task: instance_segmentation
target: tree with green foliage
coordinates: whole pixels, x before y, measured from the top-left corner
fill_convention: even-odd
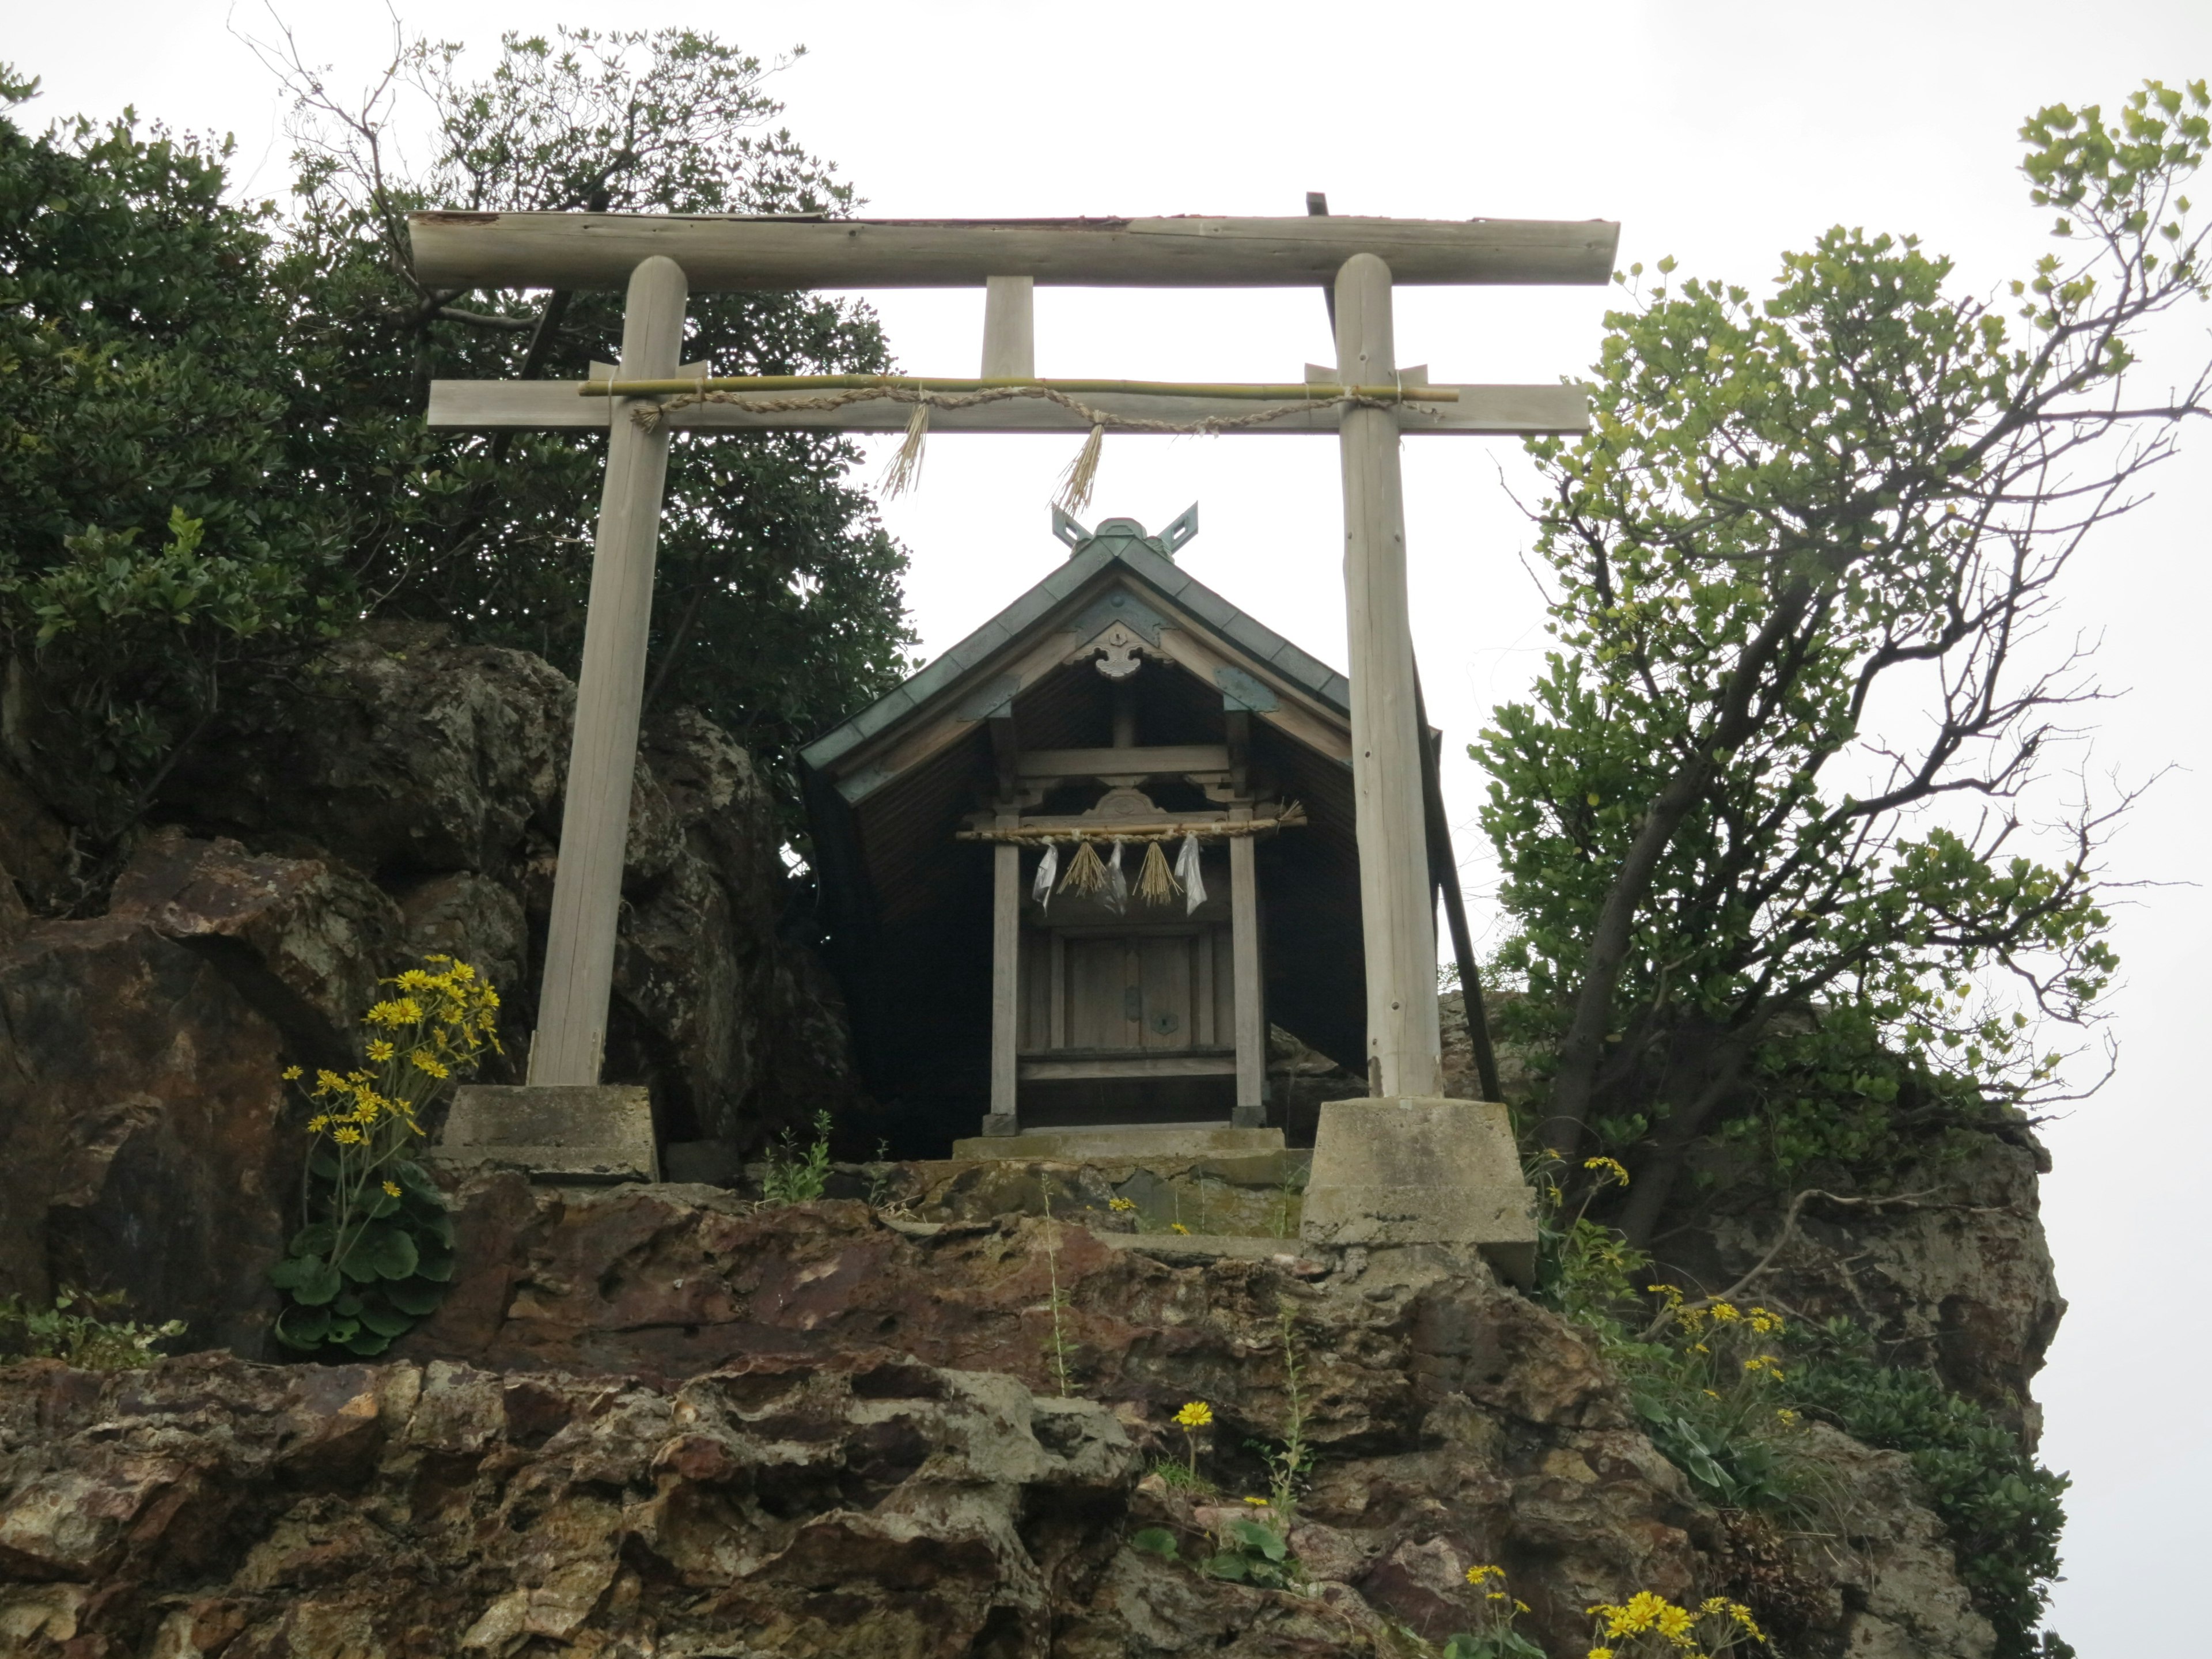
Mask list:
[[[460,434],[428,430],[422,404],[431,377],[581,376],[619,343],[619,296],[433,292],[414,278],[404,215],[416,206],[830,214],[848,210],[852,191],[779,128],[763,63],[695,31],[507,38],[488,76],[465,77],[455,47],[404,44],[381,83],[349,112],[287,48],[269,54],[295,100],[299,181],[289,207],[228,200],[229,150],[137,124],[64,121],[35,136],[0,114],[0,631],[8,651],[13,757],[77,829],[87,849],[86,902],[182,754],[220,729],[223,709],[369,616],[443,622],[470,641],[530,648],[572,671],[580,653],[604,434]],[[897,585],[905,558],[846,475],[857,451],[839,439],[767,433],[678,440],[672,458],[649,677],[653,705],[696,704],[756,750],[797,818],[788,751],[895,681],[911,643]],[[879,327],[864,307],[808,295],[698,296],[686,353],[738,372],[872,371],[890,366]],[[389,132],[404,93],[428,114],[427,161],[411,174],[394,165]],[[0,75],[0,111],[21,106],[36,82]]]
[[[60,801],[95,842],[114,836],[141,811],[180,747],[207,726],[236,683],[344,617],[345,508],[287,459],[290,374],[283,359],[288,308],[270,283],[276,226],[272,211],[225,202],[227,153],[137,127],[130,115],[105,126],[75,119],[34,137],[0,113],[0,629],[9,658],[12,745],[40,744]],[[21,106],[37,85],[0,69],[0,111]]]
[[[2127,395],[2135,342],[2158,317],[2205,293],[2204,238],[2181,191],[2204,156],[2212,98],[2150,82],[2117,112],[2045,108],[2023,127],[2033,200],[2055,210],[2057,247],[1998,306],[1956,293],[1950,264],[1905,239],[1838,228],[1785,261],[1772,295],[1671,276],[1609,317],[1587,437],[1531,443],[1547,488],[1535,514],[1537,554],[1552,574],[1553,653],[1528,699],[1501,707],[1471,751],[1493,779],[1482,819],[1503,863],[1502,902],[1516,928],[1500,964],[1527,984],[1512,1015],[1549,1066],[1540,1145],[1617,1154],[1633,1176],[1612,1218],[1647,1242],[1700,1139],[1721,1133],[1753,1140],[1778,1182],[1818,1158],[1877,1172],[1931,1129],[2002,1127],[2062,1086],[2046,1024],[2088,1022],[2115,968],[2096,860],[2100,837],[2128,799],[2078,805],[2040,839],[2025,824],[2080,706],[2097,695],[2081,653],[2044,642],[2055,586],[2077,550],[2132,505],[2185,416],[2207,413],[2208,378],[2145,405]]]
[[[622,296],[617,293],[483,294],[433,289],[416,275],[404,216],[416,209],[836,216],[854,205],[853,190],[779,128],[761,60],[690,29],[606,33],[564,28],[551,38],[507,34],[489,76],[465,77],[458,46],[403,42],[382,82],[353,106],[340,102],[289,45],[264,52],[294,98],[301,211],[278,279],[306,296],[288,343],[335,398],[322,426],[356,434],[340,464],[371,501],[394,440],[406,444],[412,489],[360,528],[352,553],[359,579],[381,614],[457,622],[472,640],[528,647],[571,670],[580,655],[603,434],[428,433],[418,421],[431,378],[586,378],[592,361],[618,356]],[[895,682],[911,641],[896,585],[906,562],[845,475],[858,450],[833,435],[768,434],[678,434],[672,451],[654,606],[647,707],[696,704],[779,771],[793,748]],[[891,367],[879,327],[865,306],[804,293],[693,295],[684,356],[728,374],[867,373]],[[428,116],[429,159],[410,177],[397,167],[390,134],[408,99]]]

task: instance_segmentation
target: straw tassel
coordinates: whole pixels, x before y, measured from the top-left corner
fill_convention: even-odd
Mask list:
[[[1155,840],[1148,843],[1140,874],[1135,888],[1136,896],[1149,905],[1165,904],[1182,890],[1182,886],[1171,872],[1159,841]]]
[[[912,489],[919,482],[929,423],[929,394],[924,390],[917,393],[917,401],[902,445],[887,465],[880,482],[881,493],[884,500],[893,499]]]
[[[1089,841],[1079,841],[1058,891],[1063,894],[1072,893],[1080,896],[1097,893],[1107,885],[1107,871],[1094,846]]]
[[[1102,453],[1104,427],[1094,423],[1081,450],[1061,477],[1056,504],[1070,514],[1080,513],[1091,501]]]

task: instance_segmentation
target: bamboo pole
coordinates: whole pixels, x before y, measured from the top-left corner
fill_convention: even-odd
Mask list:
[[[600,1080],[645,673],[655,561],[670,434],[618,419],[611,429],[593,562],[538,1017],[530,1054],[530,1084],[588,1086]],[[630,279],[624,317],[621,368],[640,378],[667,375],[680,364],[687,291],[684,273],[673,261],[657,256],[641,262]]]

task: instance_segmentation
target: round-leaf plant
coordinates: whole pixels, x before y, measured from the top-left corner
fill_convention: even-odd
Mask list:
[[[434,954],[424,963],[384,981],[397,994],[376,1002],[362,1017],[364,1066],[343,1073],[321,1069],[309,1084],[296,1065],[283,1074],[301,1085],[314,1108],[303,1196],[306,1222],[269,1278],[288,1299],[274,1328],[283,1345],[305,1352],[335,1350],[354,1356],[375,1355],[439,1305],[454,1266],[453,1221],[441,1191],[411,1157],[423,1108],[453,1081],[474,1071],[487,1051],[497,1052],[497,994],[467,963]]]

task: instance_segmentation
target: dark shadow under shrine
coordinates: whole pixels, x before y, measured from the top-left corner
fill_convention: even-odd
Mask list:
[[[1365,1001],[1347,680],[1190,578],[1172,556],[1196,532],[1195,507],[1156,536],[1123,518],[1088,532],[1055,511],[1066,561],[943,658],[802,751],[830,953],[848,1000],[862,1065],[900,1151],[939,1152],[953,1137],[1056,1126],[1158,1122],[1268,1123],[1265,1060],[1271,1024],[1356,1072],[1365,1065]]]

